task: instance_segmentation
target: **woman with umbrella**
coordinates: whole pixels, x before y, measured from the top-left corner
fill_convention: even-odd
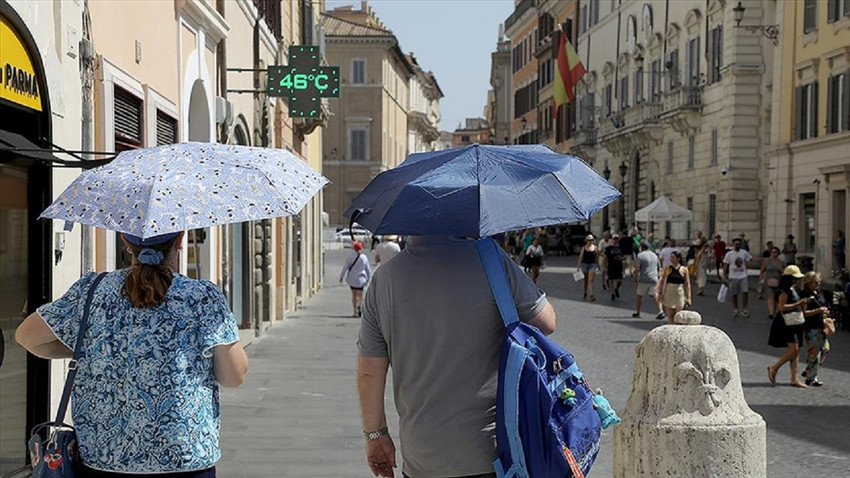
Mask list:
[[[72,412],[86,477],[128,477],[155,474],[178,474],[182,477],[215,477],[215,465],[222,455],[219,446],[220,411],[217,386],[234,387],[241,385],[248,368],[248,358],[239,342],[236,322],[221,291],[212,283],[178,274],[178,256],[184,232],[164,234],[145,239],[128,234],[122,236],[125,247],[132,256],[131,267],[107,273],[96,287],[91,301],[89,318],[73,390]],[[79,280],[58,300],[40,307],[21,324],[16,333],[16,340],[30,352],[42,358],[70,358],[73,351],[65,344],[74,344],[80,327],[81,313],[96,274],[90,273]]]

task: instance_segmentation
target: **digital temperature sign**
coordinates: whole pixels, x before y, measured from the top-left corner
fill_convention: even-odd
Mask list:
[[[288,57],[288,66],[273,65],[268,67],[268,95],[274,97],[288,97],[289,111],[289,117],[300,117],[315,118],[320,116],[321,108],[321,97],[339,97],[339,67],[332,67],[320,66],[320,51],[318,46],[290,46]]]

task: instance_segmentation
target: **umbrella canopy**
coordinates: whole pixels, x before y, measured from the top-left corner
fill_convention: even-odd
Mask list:
[[[686,221],[692,219],[692,212],[685,208],[674,203],[663,195],[645,207],[640,209],[635,212],[635,221],[640,222]]]
[[[620,196],[619,192],[583,161],[574,156],[558,154],[542,145],[506,146],[490,146],[474,144],[449,150],[412,154],[398,168],[379,173],[355,200],[344,215],[377,234],[429,235],[436,234],[476,237],[483,237],[510,230],[569,222],[587,221],[592,214]]]
[[[146,238],[171,232],[296,214],[329,181],[298,157],[287,150],[208,143],[188,142],[121,152],[110,164],[82,172],[40,216],[90,225]]]

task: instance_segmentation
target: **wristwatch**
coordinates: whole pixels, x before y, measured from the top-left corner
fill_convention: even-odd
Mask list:
[[[385,426],[376,431],[368,432],[364,431],[363,434],[364,438],[368,440],[374,440],[383,436],[388,435],[388,428],[389,427]]]

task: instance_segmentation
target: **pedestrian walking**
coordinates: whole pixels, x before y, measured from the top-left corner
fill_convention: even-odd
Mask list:
[[[786,267],[780,280],[778,305],[779,313],[774,317],[769,344],[778,347],[783,343],[787,345],[787,350],[776,363],[767,367],[768,377],[771,384],[776,384],[776,374],[785,363],[789,363],[791,377],[790,384],[795,387],[807,388],[806,384],[799,380],[797,376],[799,347],[803,344],[804,329],[802,324],[788,325],[784,316],[791,314],[798,314],[805,315],[804,308],[811,298],[800,298],[795,286],[797,280],[804,277],[797,265],[791,265]]]
[[[698,292],[697,295],[704,296],[704,290],[707,284],[707,280],[708,270],[711,266],[712,262],[712,258],[711,251],[707,242],[703,240],[696,254],[695,261],[696,279]]]
[[[359,241],[355,241],[352,245],[352,252],[348,255],[340,273],[339,282],[342,283],[344,279],[350,287],[352,297],[353,317],[359,317],[361,314],[361,306],[363,291],[369,282],[371,275],[371,270],[368,258],[362,253],[363,247],[363,243]]]
[[[725,241],[723,241],[720,234],[716,234],[712,246],[714,254],[715,260],[715,265],[717,276],[719,280],[723,280],[722,272],[723,270],[723,260],[727,251],[726,250],[727,247]]]
[[[779,285],[782,274],[786,266],[785,262],[779,257],[780,251],[778,247],[773,246],[769,252],[771,256],[762,259],[760,268],[759,281],[760,286],[767,299],[769,317],[773,317],[776,312],[776,303],[779,291]]]
[[[752,259],[751,254],[741,248],[742,242],[739,237],[733,240],[733,250],[727,252],[723,260],[724,270],[724,283],[729,289],[728,294],[732,296],[733,316],[737,317],[739,312],[738,307],[738,296],[741,296],[741,317],[749,317],[748,304],[748,261]]]
[[[475,245],[475,241],[445,236],[420,236],[411,238],[407,249],[377,270],[364,300],[358,346],[358,387],[368,466],[375,476],[393,477],[396,465],[395,444],[389,433],[384,403],[388,369],[392,365],[393,395],[399,417],[403,477],[495,476],[493,466],[496,454],[493,426],[495,420],[496,390],[501,345],[504,337],[504,326]],[[520,320],[535,326],[548,335],[554,331],[556,322],[555,312],[545,296],[508,256],[502,254],[501,262],[506,272]]]
[[[668,324],[673,324],[675,315],[679,311],[692,304],[692,297],[691,292],[690,279],[687,267],[682,265],[682,253],[674,250],[671,254],[671,265],[664,269],[660,283],[658,287],[662,300],[662,304],[666,312]]]
[[[610,292],[612,301],[619,299],[619,291],[623,278],[625,257],[623,251],[620,246],[620,236],[616,233],[611,236],[611,243],[604,251],[606,265],[607,266],[608,289]]]
[[[580,250],[578,259],[577,268],[583,272],[584,278],[583,284],[584,288],[584,299],[590,298],[591,301],[595,301],[594,287],[595,285],[595,274],[598,269],[598,248],[595,242],[593,235],[590,234],[585,237],[585,243]]]
[[[94,290],[72,395],[72,416],[84,469],[79,476],[99,478],[170,476],[193,478],[212,478],[221,453],[219,446],[220,416],[218,386],[235,387],[241,385],[248,368],[248,359],[240,343],[235,319],[221,290],[209,281],[191,279],[179,273],[179,255],[184,233],[178,232],[145,239],[127,234],[121,236],[123,244],[132,257],[132,263],[128,268],[107,273]],[[82,310],[96,273],[89,273],[79,280],[58,300],[40,307],[21,324],[16,333],[16,340],[33,354],[43,358],[70,358],[74,352],[65,344],[74,344],[79,330]]]
[[[401,251],[401,249],[397,241],[399,236],[393,235],[385,235],[381,244],[378,245],[374,255],[376,264],[386,263]]]
[[[530,246],[526,249],[525,254],[527,261],[527,267],[530,271],[532,280],[536,284],[541,268],[544,255],[543,249],[539,242],[539,238],[534,237]]]
[[[788,234],[786,242],[783,245],[782,252],[785,256],[785,260],[786,264],[791,265],[796,265],[796,255],[798,251],[797,245],[794,241],[795,237],[791,234]]]
[[[608,286],[608,281],[607,262],[605,254],[607,247],[611,245],[611,232],[607,230],[603,232],[602,237],[598,244],[598,251],[600,251],[599,258],[599,267],[601,271],[602,279],[602,286],[603,290],[607,290]]]
[[[657,310],[656,320],[660,320],[664,318],[664,314],[658,289],[660,263],[657,255],[650,250],[650,244],[646,241],[641,241],[640,250],[636,258],[633,276],[635,277],[636,297],[635,310],[637,311],[631,315],[635,318],[640,318],[643,299],[644,296],[650,296],[656,304]]]
[[[826,300],[819,290],[823,279],[819,272],[808,272],[803,276],[801,297],[809,298],[805,313],[805,322],[803,326],[805,347],[807,351],[807,366],[802,375],[805,379],[805,385],[820,387],[824,383],[819,380],[819,367],[824,361],[830,350],[830,343],[826,335],[827,325],[829,310],[826,304]]]

